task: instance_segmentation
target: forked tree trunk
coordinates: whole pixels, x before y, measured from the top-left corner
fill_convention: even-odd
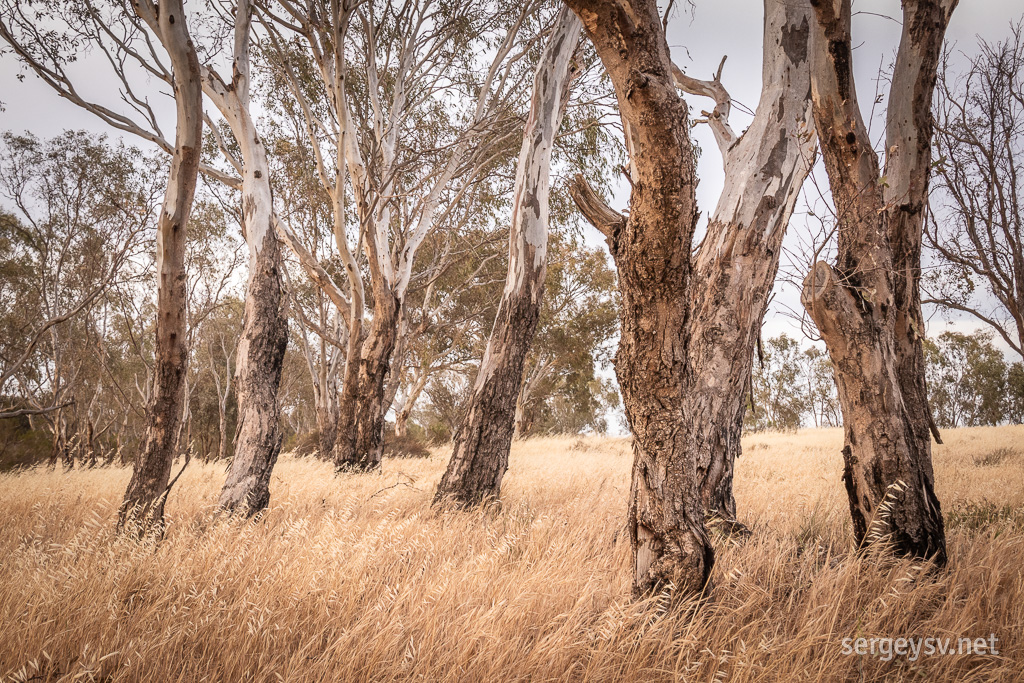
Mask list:
[[[729,98],[719,81],[700,82],[676,72],[677,85],[685,91],[714,97],[717,105],[710,118],[722,150],[725,176],[723,190],[695,262],[695,285],[688,294],[692,302],[691,385],[685,396],[683,412],[688,421],[684,426],[696,455],[704,512],[727,530],[743,530],[735,521],[736,509],[732,486],[736,458],[740,455],[746,390],[755,347],[779,265],[782,243],[798,194],[813,163],[815,144],[810,98],[809,25],[813,19],[808,5],[784,0],[764,0],[762,92],[754,120],[738,139],[728,126]]]
[[[814,114],[837,213],[838,247],[836,267],[818,261],[805,280],[802,299],[825,341],[834,367],[845,429],[844,474],[856,541],[861,545],[887,538],[899,553],[946,562],[944,527],[940,506],[933,489],[930,436],[931,421],[924,381],[922,341],[924,330],[919,294],[921,236],[931,154],[931,101],[943,36],[957,0],[905,0],[903,30],[888,102],[885,171],[882,175],[856,99],[852,68],[850,0],[816,4],[812,40]]]
[[[494,324],[474,385],[464,420],[454,438],[454,451],[436,492],[435,503],[474,504],[499,495],[502,478],[506,472],[515,423],[516,403],[522,381],[524,363],[535,333],[540,312],[547,262],[549,175],[551,153],[567,99],[571,60],[579,41],[581,26],[579,19],[567,8],[562,8],[536,70],[529,117],[526,122],[515,184],[507,279]]]
[[[385,409],[385,385],[396,343],[402,303],[387,286],[377,286],[374,292],[374,314],[369,334],[360,346],[358,361],[346,368],[345,383],[339,403],[339,418],[334,449],[335,466],[339,470],[371,471],[379,467],[382,458]]]
[[[147,413],[147,429],[144,445],[138,456],[119,514],[119,529],[129,527],[139,535],[162,532],[164,506],[176,443],[177,426],[180,419],[186,366],[186,290],[184,260],[187,224],[197,181],[202,140],[202,94],[198,59],[189,35],[181,0],[162,0],[158,10],[151,2],[133,1],[134,9],[152,28],[168,53],[172,68],[177,118],[175,148],[164,200],[157,227],[156,263],[158,280],[154,385]]]
[[[634,455],[628,525],[633,553],[633,591],[644,595],[670,586],[684,595],[699,592],[708,581],[715,557],[705,531],[696,456],[689,432],[680,424],[697,417],[683,414],[690,369],[690,288],[694,283],[690,252],[697,220],[695,160],[687,108],[675,89],[668,47],[655,0],[566,0],[581,19],[614,85],[631,161],[631,212],[627,219],[603,206],[605,233],[617,267],[621,294],[620,341],[615,366],[627,418],[632,431]]]

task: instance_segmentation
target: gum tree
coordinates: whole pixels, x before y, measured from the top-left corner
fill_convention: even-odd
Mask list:
[[[631,208],[627,217],[607,207],[581,176],[577,179],[573,195],[585,216],[605,235],[619,272],[621,339],[615,365],[627,418],[634,436],[634,460],[628,522],[634,557],[633,588],[639,595],[670,585],[685,592],[698,592],[708,579],[714,556],[704,528],[705,509],[732,521],[735,513],[731,487],[733,461],[739,450],[744,393],[754,344],[777,267],[782,238],[799,189],[806,175],[813,139],[805,125],[808,115],[807,8],[774,1],[765,2],[764,89],[755,120],[744,136],[735,135],[728,122],[731,101],[717,76],[711,81],[693,80],[672,64],[655,2],[570,0],[566,3],[578,13],[615,87],[630,159]],[[707,116],[724,157],[726,185],[701,245],[693,245],[697,222],[695,158],[687,109],[677,89],[712,98],[717,105]]]
[[[801,299],[818,329],[834,365],[845,434],[843,478],[849,500],[855,538],[859,545],[887,537],[897,552],[946,563],[944,523],[935,491],[931,457],[931,433],[938,434],[929,411],[923,350],[924,328],[920,295],[922,231],[932,159],[932,98],[945,30],[958,0],[904,0],[903,27],[887,104],[884,168],[873,148],[857,98],[853,68],[850,0],[813,1],[814,19],[811,23],[812,92],[815,122],[836,212],[837,252],[835,263],[816,262],[805,280]]]

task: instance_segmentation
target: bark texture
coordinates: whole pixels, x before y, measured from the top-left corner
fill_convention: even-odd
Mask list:
[[[813,163],[815,143],[810,97],[809,33],[812,16],[809,5],[778,0],[764,0],[763,85],[754,120],[741,136],[734,135],[727,121],[731,102],[717,75],[713,82],[700,82],[676,71],[676,83],[683,91],[715,98],[715,110],[706,113],[722,152],[725,175],[723,190],[696,258],[694,285],[688,295],[692,307],[690,357],[692,376],[683,411],[701,482],[701,500],[707,515],[735,530],[735,502],[732,486],[735,460],[741,453],[740,439],[745,408],[745,397],[755,346],[779,265],[783,239],[801,187]]]
[[[613,83],[625,132],[632,186],[630,215],[625,219],[609,209],[594,214],[592,221],[606,219],[603,228],[617,267],[621,296],[621,335],[615,366],[633,439],[634,457],[628,523],[634,562],[633,591],[642,595],[670,586],[684,594],[701,591],[709,577],[715,557],[705,532],[696,460],[682,411],[690,377],[690,288],[693,282],[691,246],[698,215],[695,197],[695,153],[689,134],[690,122],[685,104],[676,91],[663,27],[655,0],[566,0],[579,17]]]
[[[499,495],[502,478],[506,471],[515,424],[516,401],[520,391],[525,359],[536,331],[546,275],[551,153],[567,99],[572,57],[578,44],[581,30],[580,20],[569,10],[563,7],[543,52],[535,74],[532,98],[517,166],[509,247],[509,263],[506,282],[492,331],[473,388],[465,418],[454,438],[454,451],[436,493],[435,504],[449,501],[462,505],[474,504]]]
[[[318,407],[316,415],[318,430],[318,456],[325,460],[330,458],[333,452],[336,439],[337,417],[336,410],[330,405]]]
[[[879,160],[870,143],[857,100],[852,68],[850,0],[813,3],[816,19],[812,26],[812,85],[815,120],[837,213],[838,250],[836,264],[815,263],[804,283],[802,300],[824,339],[834,365],[845,430],[844,473],[856,541],[861,545],[888,538],[899,553],[946,562],[944,526],[939,501],[934,494],[930,434],[933,430],[925,384],[922,341],[924,330],[919,291],[921,239],[931,157],[931,102],[942,42],[956,0],[908,0],[903,3],[903,29],[889,97],[886,126],[886,157],[884,174],[879,172]]]
[[[269,505],[269,480],[281,447],[281,437],[278,393],[288,336],[287,319],[283,309],[281,246],[274,228],[273,201],[267,153],[250,111],[250,72],[249,49],[252,7],[248,0],[241,0],[236,6],[234,56],[231,82],[226,82],[212,69],[203,69],[203,87],[228,122],[237,143],[241,158],[242,221],[249,252],[249,276],[245,300],[244,323],[237,351],[236,370],[239,414],[234,453],[219,499],[221,509],[252,516]]]
[[[168,53],[172,69],[177,118],[175,146],[164,202],[158,222],[156,258],[158,279],[156,333],[153,390],[147,413],[147,430],[144,444],[137,458],[119,515],[119,529],[129,528],[140,535],[162,533],[164,507],[181,415],[186,363],[186,288],[184,266],[186,229],[196,185],[202,141],[202,94],[198,59],[189,35],[181,0],[164,0],[157,9],[152,3],[140,1],[133,2],[134,8],[156,34]]]
[[[374,314],[369,333],[360,346],[357,362],[349,362],[339,404],[339,419],[335,437],[334,454],[335,465],[338,470],[370,471],[379,468],[382,456],[385,411],[385,386],[400,326],[401,302],[388,286],[374,287]]]
[[[270,226],[269,214],[266,218],[263,245],[257,250],[251,249],[249,280],[246,295],[245,320],[237,351],[238,424],[233,457],[219,499],[219,506],[226,510],[252,516],[269,505],[269,481],[282,444],[278,398],[278,393],[287,341],[287,319],[282,308],[281,265],[281,246]]]

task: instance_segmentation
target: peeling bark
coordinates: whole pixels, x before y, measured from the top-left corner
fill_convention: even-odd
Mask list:
[[[754,121],[739,138],[728,127],[729,96],[719,81],[704,83],[676,71],[676,84],[686,92],[713,96],[717,102],[714,112],[706,113],[720,143],[725,173],[724,187],[695,261],[696,284],[688,295],[692,303],[690,362],[692,376],[683,411],[701,482],[701,498],[706,514],[729,529],[743,529],[735,521],[736,510],[732,487],[735,459],[740,456],[745,392],[759,332],[779,265],[783,239],[800,189],[813,163],[815,140],[810,99],[809,24],[813,19],[808,5],[780,0],[764,0],[763,85]]]
[[[339,470],[371,471],[379,467],[382,458],[385,409],[385,385],[397,340],[401,302],[388,288],[382,287],[374,291],[374,316],[366,339],[360,346],[358,361],[351,363],[351,373],[347,367],[340,405],[334,452],[335,467]]]
[[[243,330],[238,344],[236,367],[238,406],[239,411],[234,453],[219,499],[221,509],[251,517],[269,504],[269,480],[280,450],[282,438],[279,421],[278,392],[288,335],[282,297],[282,252],[274,227],[273,202],[267,153],[250,111],[250,62],[249,58],[252,6],[248,0],[240,0],[236,6],[232,78],[226,83],[213,69],[203,69],[203,88],[228,123],[240,151],[242,218],[243,230],[249,249],[249,276],[246,293]]]
[[[454,451],[436,492],[435,503],[452,502],[461,505],[471,505],[499,495],[502,479],[507,469],[509,452],[514,431],[516,403],[522,381],[525,360],[537,328],[547,266],[548,210],[550,160],[555,138],[568,97],[567,86],[571,80],[570,66],[581,32],[580,20],[569,10],[563,7],[537,67],[529,116],[526,121],[515,181],[507,279],[494,324],[471,394],[465,418],[454,438]]]
[[[903,28],[887,109],[885,171],[882,175],[857,102],[852,69],[850,0],[814,4],[816,20],[812,25],[812,83],[814,115],[837,212],[838,251],[835,267],[823,262],[814,264],[804,283],[802,301],[820,331],[833,361],[845,428],[844,473],[856,541],[861,546],[887,537],[899,553],[946,562],[944,526],[939,502],[934,493],[930,437],[932,424],[925,387],[922,341],[924,330],[919,291],[921,238],[931,155],[931,103],[942,40],[957,0],[908,0],[903,3]]]
[[[685,595],[700,592],[708,581],[715,557],[705,531],[697,465],[684,424],[688,418],[682,410],[690,376],[690,288],[695,282],[690,250],[697,220],[695,158],[686,106],[675,89],[671,63],[657,4],[652,0],[566,0],[580,18],[614,85],[630,155],[631,211],[627,219],[606,222],[606,235],[617,267],[621,294],[621,339],[614,364],[633,438],[634,457],[628,523],[634,562],[633,593],[646,594],[671,586]]]
[[[147,410],[147,429],[144,445],[138,456],[120,509],[118,528],[142,535],[162,535],[164,510],[182,405],[187,356],[185,327],[187,302],[184,263],[186,230],[199,171],[203,120],[199,62],[189,35],[181,0],[163,0],[158,8],[147,0],[135,0],[133,8],[155,33],[169,55],[172,69],[177,118],[175,146],[163,205],[158,222],[156,260],[158,279],[155,360],[152,395]]]
[[[233,457],[218,502],[222,509],[251,516],[268,506],[270,477],[280,451],[282,440],[279,411],[278,393],[287,341],[287,320],[282,308],[281,265],[280,244],[272,232],[268,214],[265,218],[262,247],[250,254],[250,274],[246,295],[245,320],[237,351],[237,376],[238,420]],[[247,235],[251,240],[256,232],[255,221],[247,225]]]

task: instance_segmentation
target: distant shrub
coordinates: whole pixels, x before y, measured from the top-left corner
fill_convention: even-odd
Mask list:
[[[303,434],[293,436],[282,450],[288,452],[297,457],[304,457],[317,456],[319,449],[319,430],[314,430]]]
[[[971,531],[983,531],[992,527],[1001,526],[1007,526],[1018,529],[1024,529],[1024,510],[1007,505],[1000,506],[988,500],[980,501],[956,501],[946,516],[946,525],[950,528],[959,528]]]
[[[413,435],[409,435],[402,437],[395,436],[393,432],[389,432],[385,437],[383,453],[384,457],[403,458],[421,458],[430,456],[430,452],[425,441]]]
[[[1015,449],[1008,447],[1001,447],[996,449],[973,457],[973,461],[975,465],[981,467],[998,465],[1009,458],[1017,454]]]

